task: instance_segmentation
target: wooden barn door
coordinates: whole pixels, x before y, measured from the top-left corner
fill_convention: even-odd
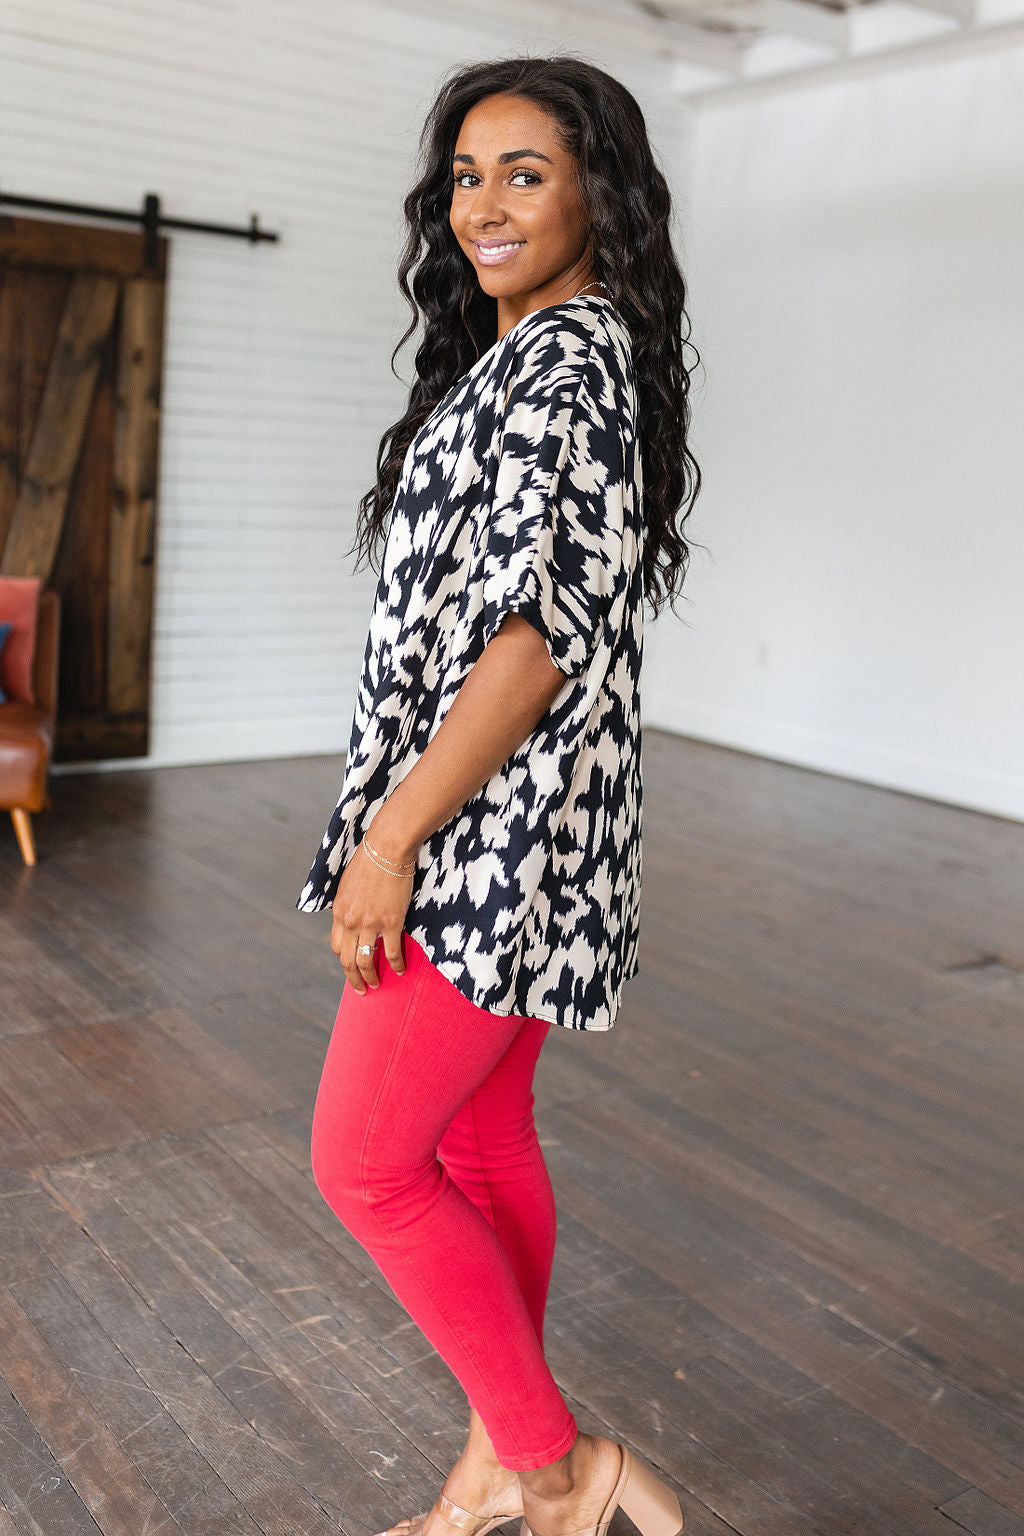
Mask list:
[[[56,761],[140,756],[148,751],[150,675],[162,350],[168,241],[159,238],[152,267],[146,267],[143,234],[40,220],[0,216],[0,574],[39,577],[63,598]]]

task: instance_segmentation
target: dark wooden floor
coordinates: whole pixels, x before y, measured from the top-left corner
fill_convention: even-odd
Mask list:
[[[1019,1536],[1024,1530],[1024,1159],[1024,827],[649,731],[645,733],[645,867],[641,972],[610,1035],[552,1030],[538,1069],[536,1111],[558,1198],[561,1226],[547,1332],[551,1364],[584,1428],[625,1438],[678,1486],[690,1536],[736,1531],[748,1536]],[[0,1534],[367,1533],[429,1504],[463,1442],[462,1390],[316,1192],[306,1156],[312,1100],[343,977],[327,945],[327,918],[296,914],[293,904],[341,782],[338,758],[56,778],[53,811],[38,820],[39,867],[21,869],[12,832],[0,830],[0,1223]]]

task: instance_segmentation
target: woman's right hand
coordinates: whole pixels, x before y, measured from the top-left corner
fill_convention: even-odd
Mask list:
[[[363,995],[368,985],[375,988],[381,984],[376,967],[376,937],[383,935],[385,956],[395,974],[404,974],[405,966],[401,941],[404,921],[412,895],[414,874],[400,876],[380,869],[359,844],[344,870],[332,906],[331,948],[339,958],[348,980],[356,991]],[[371,954],[359,954],[359,945],[372,945]]]

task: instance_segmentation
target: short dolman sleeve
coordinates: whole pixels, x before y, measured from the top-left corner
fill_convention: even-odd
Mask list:
[[[542,331],[515,361],[499,423],[498,459],[490,507],[486,510],[483,570],[484,645],[489,642],[509,612],[519,612],[544,636],[553,663],[570,677],[585,670],[611,609],[622,567],[625,506],[622,406],[598,341],[567,351],[573,338],[564,330]]]

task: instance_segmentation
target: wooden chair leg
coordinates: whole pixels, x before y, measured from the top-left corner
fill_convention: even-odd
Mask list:
[[[12,808],[10,812],[19,847],[25,864],[33,867],[36,863],[36,857],[30,812],[22,808]]]

